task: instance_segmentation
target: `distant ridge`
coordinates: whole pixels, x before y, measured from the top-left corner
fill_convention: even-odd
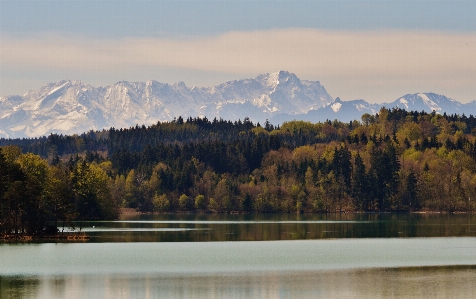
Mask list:
[[[338,119],[342,121],[359,120],[364,113],[374,114],[383,106],[389,108],[397,107],[407,110],[411,110],[442,113],[476,114],[476,102],[462,104],[453,99],[433,93],[408,94],[390,103],[371,104],[363,100],[343,101],[338,98],[333,99],[319,81],[300,80],[295,74],[285,71],[262,74],[254,78],[230,81],[209,88],[187,87],[184,82],[166,84],[151,80],[146,82],[132,82],[122,81],[108,87],[94,87],[81,81],[65,80],[47,84],[35,91],[30,91],[21,96],[17,95],[0,97],[0,138],[40,137],[53,133],[69,135],[112,127],[123,128],[138,125],[148,125],[163,121],[170,121],[180,116],[184,118],[193,117],[221,118],[232,121],[248,117],[254,122],[264,123],[267,118],[274,125],[294,119],[305,120],[314,122]]]
[[[333,100],[322,85],[317,81],[300,80],[295,74],[284,71],[259,75],[255,78],[231,81],[209,88],[187,87],[182,81],[170,85],[155,81],[141,82],[132,82],[122,81],[110,86],[96,88],[78,81],[66,80],[47,84],[36,91],[30,91],[22,96],[14,96],[0,97],[0,137],[16,138],[21,137],[36,137],[52,133],[72,134],[112,127],[117,128],[152,124],[158,121],[170,121],[179,116],[186,117],[206,116],[211,119],[216,118],[236,120],[248,117],[255,122],[263,122],[279,113],[300,114],[325,106]]]
[[[269,121],[272,123],[279,123],[296,119],[316,122],[336,119],[347,122],[353,120],[360,120],[362,115],[366,113],[373,114],[377,113],[382,107],[389,108],[400,108],[409,111],[424,111],[428,113],[435,112],[441,114],[445,113],[449,114],[470,115],[476,115],[476,100],[467,104],[463,104],[446,96],[433,93],[417,93],[415,94],[408,94],[390,103],[371,104],[363,100],[359,100],[343,101],[337,98],[326,106],[315,110],[311,110],[304,114],[295,115],[281,114],[275,116]]]

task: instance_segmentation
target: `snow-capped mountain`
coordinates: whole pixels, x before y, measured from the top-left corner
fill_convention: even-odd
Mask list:
[[[121,128],[144,124],[148,125],[163,121],[170,121],[179,116],[184,118],[193,117],[222,118],[228,120],[236,120],[248,117],[254,122],[263,122],[268,118],[272,124],[277,125],[295,119],[316,122],[337,119],[343,121],[360,120],[363,113],[376,114],[382,107],[391,108],[396,107],[408,110],[455,114],[476,115],[476,101],[466,104],[462,104],[453,99],[433,93],[408,94],[390,103],[371,104],[363,100],[342,101],[337,97],[334,101],[324,87],[317,81],[300,80],[295,74],[284,71],[259,75],[255,78],[231,81],[209,88],[188,87],[182,82],[166,84],[155,81],[141,82],[131,82],[123,81],[107,87],[93,87],[78,81],[61,81],[47,84],[36,91],[30,91],[22,96],[14,96],[0,97],[0,137],[10,138],[37,137],[54,133],[71,135],[110,127]]]
[[[407,110],[408,111],[423,111],[430,112],[434,111],[437,113],[443,114],[445,112],[448,114],[463,114],[465,105],[464,105],[453,99],[447,98],[446,96],[440,95],[433,93],[419,93],[415,94],[408,94],[398,99],[393,102],[387,104],[383,104],[383,106],[391,108],[395,107]]]
[[[46,84],[37,91],[30,91],[22,96],[14,96],[0,97],[0,137],[14,138],[23,137],[36,137],[52,133],[65,134],[77,134],[91,130],[98,130],[111,127],[117,128],[152,124],[158,121],[169,121],[179,116],[186,117],[206,116],[210,119],[217,118],[236,120],[248,117],[255,122],[262,122],[280,113],[303,114],[313,109],[317,109],[330,103],[333,99],[319,82],[301,80],[294,74],[284,71],[263,74],[253,79],[246,79],[231,81],[210,88],[187,87],[182,81],[170,85],[155,81],[141,82],[119,82],[111,86],[96,88],[78,81],[63,81]]]
[[[277,115],[270,120],[271,123],[279,123],[296,119],[315,122],[338,119],[338,120],[346,122],[353,120],[360,120],[362,115],[366,113],[373,114],[377,113],[383,105],[381,104],[371,104],[363,100],[342,101],[340,98],[336,98],[335,100],[326,106],[315,110],[310,110],[305,114],[297,115],[281,114]]]
[[[337,119],[346,122],[353,120],[361,120],[361,116],[366,113],[373,114],[377,113],[382,107],[389,108],[400,108],[409,111],[424,111],[428,113],[435,112],[441,114],[445,113],[450,114],[465,114],[469,116],[469,114],[476,115],[476,100],[466,104],[462,104],[455,100],[446,97],[446,96],[433,93],[418,93],[416,94],[408,94],[390,103],[375,104],[371,104],[363,100],[359,100],[343,101],[337,98],[326,106],[315,110],[311,110],[304,114],[295,115],[281,114],[274,116],[269,122],[277,124],[295,119],[316,122]]]

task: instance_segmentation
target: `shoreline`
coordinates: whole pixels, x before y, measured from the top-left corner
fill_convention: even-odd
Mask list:
[[[91,237],[83,233],[60,233],[62,234],[46,235],[40,235],[16,234],[8,234],[0,235],[0,241],[39,241],[54,240],[77,241],[89,240]]]
[[[227,214],[231,215],[250,214],[262,215],[269,214],[303,214],[301,215],[310,214],[367,214],[473,214],[473,211],[456,211],[452,212],[448,211],[430,211],[432,210],[424,211],[363,211],[321,212],[278,212],[249,212],[239,211],[217,212],[205,210],[189,211],[182,211],[160,212],[156,211],[152,212],[142,212],[137,210],[133,208],[119,208],[119,216],[149,215],[164,215],[171,214],[169,215],[192,214],[204,214],[202,215],[211,214]]]

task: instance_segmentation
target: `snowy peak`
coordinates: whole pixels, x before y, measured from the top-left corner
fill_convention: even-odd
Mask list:
[[[376,104],[371,104],[363,100],[359,100],[343,101],[339,98],[337,98],[329,104],[324,107],[309,111],[305,114],[293,115],[279,114],[269,120],[274,124],[278,124],[287,121],[295,119],[305,120],[315,122],[338,119],[346,122],[354,120],[360,120],[362,115],[366,113],[373,115],[379,112],[382,107],[389,108],[400,108],[409,111],[424,111],[428,113],[435,112],[441,114],[445,113],[450,114],[471,114],[476,115],[476,101],[466,104],[462,104],[455,100],[439,94],[431,93],[418,93],[414,94],[408,94],[390,103]]]
[[[93,87],[76,80],[65,80],[46,84],[36,91],[30,91],[21,96],[0,97],[0,137],[12,138],[25,137],[36,137],[52,133],[65,134],[74,134],[111,127],[119,128],[140,125],[148,125],[163,121],[170,121],[179,116],[217,118],[236,120],[248,117],[254,122],[263,122],[268,118],[273,125],[295,119],[306,120],[314,122],[338,119],[342,121],[360,120],[363,113],[375,114],[383,107],[419,111],[453,114],[476,114],[476,101],[464,105],[445,96],[432,93],[422,93],[408,94],[390,103],[378,104],[371,104],[363,100],[343,101],[339,98],[333,99],[319,81],[300,80],[295,74],[285,71],[262,74],[257,77],[230,81],[209,88],[187,87],[185,83],[180,81],[172,84],[162,83],[152,80],[145,82],[135,82],[121,81],[106,87]]]
[[[120,81],[110,86],[97,88],[84,84],[80,81],[65,80],[47,84],[36,91],[30,91],[22,96],[0,97],[0,137],[34,137],[53,133],[72,134],[112,127],[120,128],[143,124],[147,125],[162,121],[169,121],[179,116],[186,117],[214,117],[234,120],[248,118],[255,122],[263,122],[279,113],[300,114],[325,106],[333,100],[322,85],[316,81],[302,81],[294,74],[284,71],[260,75],[255,78],[231,81],[209,88],[187,87],[185,83],[180,81],[169,85],[152,80],[145,82],[136,82]]]
[[[329,106],[332,110],[333,111],[336,113],[339,111],[342,106],[343,103],[342,102],[340,98],[338,97],[330,104],[329,105]]]
[[[287,72],[288,71],[277,71],[279,72],[269,73],[263,74],[257,77],[256,78],[255,80],[259,82],[264,86],[274,89],[279,85],[288,84],[298,85],[302,85],[300,80],[299,79],[295,74]]]
[[[209,92],[216,100],[223,102],[219,107],[222,112],[226,105],[234,108],[232,109],[238,109],[250,105],[259,108],[265,115],[266,119],[281,111],[286,111],[291,114],[305,113],[310,110],[325,106],[332,101],[332,98],[327,92],[323,86],[318,82],[309,81],[308,84],[303,84],[299,78],[294,74],[284,71],[280,71],[273,73],[268,73],[260,75],[253,79],[244,79],[226,82],[217,86],[210,88]],[[241,104],[242,106],[236,105]]]
[[[449,114],[459,113],[460,115],[463,111],[463,105],[455,100],[447,97],[446,96],[433,93],[418,93],[414,94],[408,94],[400,98],[393,102],[383,105],[389,107],[394,107],[404,109],[408,111],[423,111],[430,112],[434,111],[441,114],[445,112]]]

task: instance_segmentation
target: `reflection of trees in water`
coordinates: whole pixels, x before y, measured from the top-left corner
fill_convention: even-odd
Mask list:
[[[474,298],[474,283],[476,276],[475,266],[446,266],[440,267],[379,268],[375,269],[314,271],[272,271],[244,273],[193,275],[121,274],[50,276],[39,279],[35,277],[0,277],[0,298],[99,298],[103,297],[114,298],[129,298],[127,295],[142,298],[156,294],[162,298],[184,298],[192,293],[195,298],[276,298],[285,296],[287,298],[344,298],[351,294],[353,298],[438,298],[450,293],[452,298]]]
[[[0,298],[6,298],[17,299],[26,298],[34,298],[38,297],[37,295],[40,282],[37,277],[28,277],[6,276],[0,276]]]
[[[104,227],[104,231],[90,233],[92,240],[103,241],[191,242],[198,241],[246,241],[345,238],[388,238],[411,237],[444,237],[475,236],[476,228],[472,229],[471,220],[476,216],[463,214],[458,215],[444,214],[374,214],[261,214],[255,215],[251,214],[231,215],[214,214],[144,215],[128,216],[127,220],[137,220],[141,223],[129,222],[109,222],[89,223],[90,226]],[[107,228],[119,228],[125,230],[120,232],[108,231]],[[156,229],[156,231],[139,231],[141,229]],[[138,231],[127,231],[127,229],[137,229]]]

